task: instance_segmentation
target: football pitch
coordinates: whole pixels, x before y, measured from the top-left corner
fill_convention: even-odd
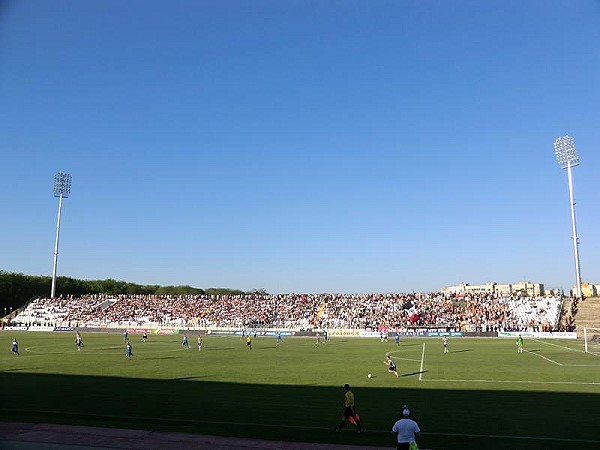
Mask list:
[[[198,351],[195,334],[189,333],[190,349],[182,348],[180,336],[151,335],[145,344],[139,335],[130,335],[134,358],[127,360],[121,334],[82,334],[85,346],[77,352],[73,333],[27,333],[5,332],[0,335],[0,373],[3,390],[0,417],[3,422],[41,422],[198,433],[291,441],[364,445],[396,446],[391,428],[404,404],[409,406],[422,431],[418,447],[436,449],[519,449],[600,448],[600,354],[584,353],[581,340],[525,340],[525,353],[517,353],[514,339],[450,338],[449,353],[444,354],[440,339],[403,338],[398,347],[392,340],[383,344],[379,339],[335,338],[318,346],[313,338],[286,338],[278,346],[275,337],[255,337],[250,351],[239,337],[204,336],[202,351]],[[349,422],[342,433],[334,433],[342,412],[343,384],[350,383],[365,432],[359,435]],[[388,372],[383,360],[389,352],[398,366],[399,378]],[[21,357],[10,353],[11,343],[15,335],[19,341]]]

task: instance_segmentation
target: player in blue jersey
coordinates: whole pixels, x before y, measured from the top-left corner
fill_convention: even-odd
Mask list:
[[[11,350],[12,352],[17,354],[17,356],[20,356],[20,354],[18,350],[18,342],[16,338],[16,336],[13,340],[12,344],[12,348]]]
[[[123,334],[123,338],[124,342],[127,342],[128,338],[128,334],[127,330],[124,330]]]
[[[127,358],[131,360],[133,355],[132,351],[132,347],[129,341],[126,341],[126,354]]]
[[[282,343],[282,336],[280,331],[278,331],[277,334],[277,342],[275,343],[279,344]]]
[[[400,334],[397,332],[396,331],[395,338],[395,342],[397,346],[399,346],[400,340]]]
[[[182,346],[184,347],[188,349],[189,349],[189,345],[188,338],[186,334],[183,335]]]

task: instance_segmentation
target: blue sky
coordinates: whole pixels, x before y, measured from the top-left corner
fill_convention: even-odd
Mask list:
[[[52,192],[54,173],[64,170],[73,176],[72,194],[63,205],[58,274],[86,279],[111,278],[146,284],[187,284],[198,287],[264,288],[271,292],[401,292],[432,290],[454,283],[512,282],[527,280],[568,289],[575,281],[566,172],[557,166],[552,145],[556,136],[573,135],[582,164],[573,171],[583,280],[600,284],[599,188],[600,155],[600,2],[596,1],[208,1],[171,2],[133,1],[72,2],[67,1],[0,2],[0,183],[4,196],[0,238],[0,269],[39,275],[51,275],[57,204]]]

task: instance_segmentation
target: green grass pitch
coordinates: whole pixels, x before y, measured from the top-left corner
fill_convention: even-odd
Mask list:
[[[130,335],[134,356],[128,361],[121,334],[82,334],[85,345],[82,351],[76,351],[73,333],[25,333],[5,332],[0,335],[1,421],[43,422],[187,432],[281,440],[362,445],[394,446],[394,436],[389,432],[403,404],[408,404],[422,430],[420,448],[443,449],[517,449],[600,448],[600,356],[583,352],[582,341],[552,340],[525,340],[525,353],[518,355],[514,339],[450,338],[450,353],[444,355],[441,339],[402,339],[400,346],[375,339],[332,338],[327,344],[316,345],[313,338],[287,338],[278,346],[274,337],[257,337],[250,351],[239,337],[205,336],[202,352],[197,351],[196,336],[190,332],[190,350],[182,348],[180,336],[152,336],[143,344],[140,335]],[[349,423],[341,434],[334,433],[342,412],[343,384],[351,384],[365,431],[362,435]],[[398,365],[399,379],[389,373],[382,360],[389,351]],[[21,356],[11,354],[11,343],[14,336],[19,339]]]

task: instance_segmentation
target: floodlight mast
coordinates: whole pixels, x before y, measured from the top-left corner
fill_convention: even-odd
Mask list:
[[[576,276],[576,292],[577,298],[582,299],[582,292],[579,253],[578,249],[579,243],[579,239],[577,235],[575,208],[575,203],[574,199],[572,173],[571,168],[579,165],[579,159],[576,150],[573,138],[567,135],[557,138],[554,142],[554,146],[558,164],[564,169],[567,169],[569,188],[571,215],[574,253]]]
[[[55,175],[54,184],[54,196],[59,198],[58,214],[57,221],[55,245],[53,259],[53,267],[51,291],[51,299],[55,298],[56,279],[59,238],[62,203],[63,198],[68,198],[70,194],[72,177],[68,174],[59,172]]]

